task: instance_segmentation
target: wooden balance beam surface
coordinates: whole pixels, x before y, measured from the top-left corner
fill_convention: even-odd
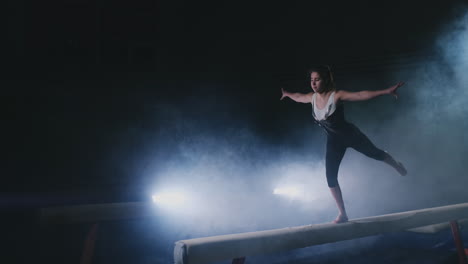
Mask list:
[[[399,231],[461,219],[468,218],[468,203],[452,205],[411,211],[351,220],[345,223],[339,224],[327,223],[255,232],[225,235],[208,237],[177,241],[174,250],[174,259],[176,264],[197,264],[238,258],[246,256],[278,252],[322,244],[392,232]]]

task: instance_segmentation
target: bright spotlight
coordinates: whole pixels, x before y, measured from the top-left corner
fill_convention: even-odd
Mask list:
[[[161,192],[163,193],[156,194],[152,196],[152,198],[153,202],[159,205],[163,206],[172,207],[176,207],[182,205],[187,200],[186,196],[182,193],[178,192]]]
[[[290,198],[299,198],[303,193],[299,188],[293,187],[284,187],[280,188],[275,188],[273,192],[273,193],[277,195],[281,195],[286,196]]]

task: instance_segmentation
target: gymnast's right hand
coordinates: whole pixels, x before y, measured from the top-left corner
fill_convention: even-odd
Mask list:
[[[286,96],[287,98],[287,91],[285,91],[282,87],[281,89],[282,95],[280,99],[281,100],[283,100]]]

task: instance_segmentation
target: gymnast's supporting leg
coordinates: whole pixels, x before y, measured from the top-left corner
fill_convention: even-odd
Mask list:
[[[339,185],[338,185],[334,187],[330,187],[330,190],[335,200],[339,210],[339,214],[335,220],[332,222],[337,223],[341,223],[346,222],[348,221],[348,217],[346,212],[342,195],[341,189]]]
[[[340,223],[348,221],[348,217],[345,208],[342,193],[337,179],[339,166],[346,150],[346,147],[339,141],[330,137],[327,137],[326,167],[326,172],[327,182],[330,189],[332,195],[337,205],[339,211],[339,215],[334,221],[334,223]]]

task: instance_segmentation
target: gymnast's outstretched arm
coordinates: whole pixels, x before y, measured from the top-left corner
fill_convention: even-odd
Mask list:
[[[305,94],[299,93],[292,93],[285,91],[282,87],[281,89],[282,93],[282,97],[279,99],[281,100],[286,97],[288,97],[294,101],[296,102],[303,103],[311,103],[313,92]]]
[[[342,91],[338,91],[335,96],[335,100],[350,101],[362,101],[371,99],[381,95],[385,95],[388,94],[393,95],[397,100],[398,96],[397,91],[399,87],[403,86],[404,85],[403,81],[398,83],[386,89],[379,90],[375,91],[364,91],[354,92]]]

